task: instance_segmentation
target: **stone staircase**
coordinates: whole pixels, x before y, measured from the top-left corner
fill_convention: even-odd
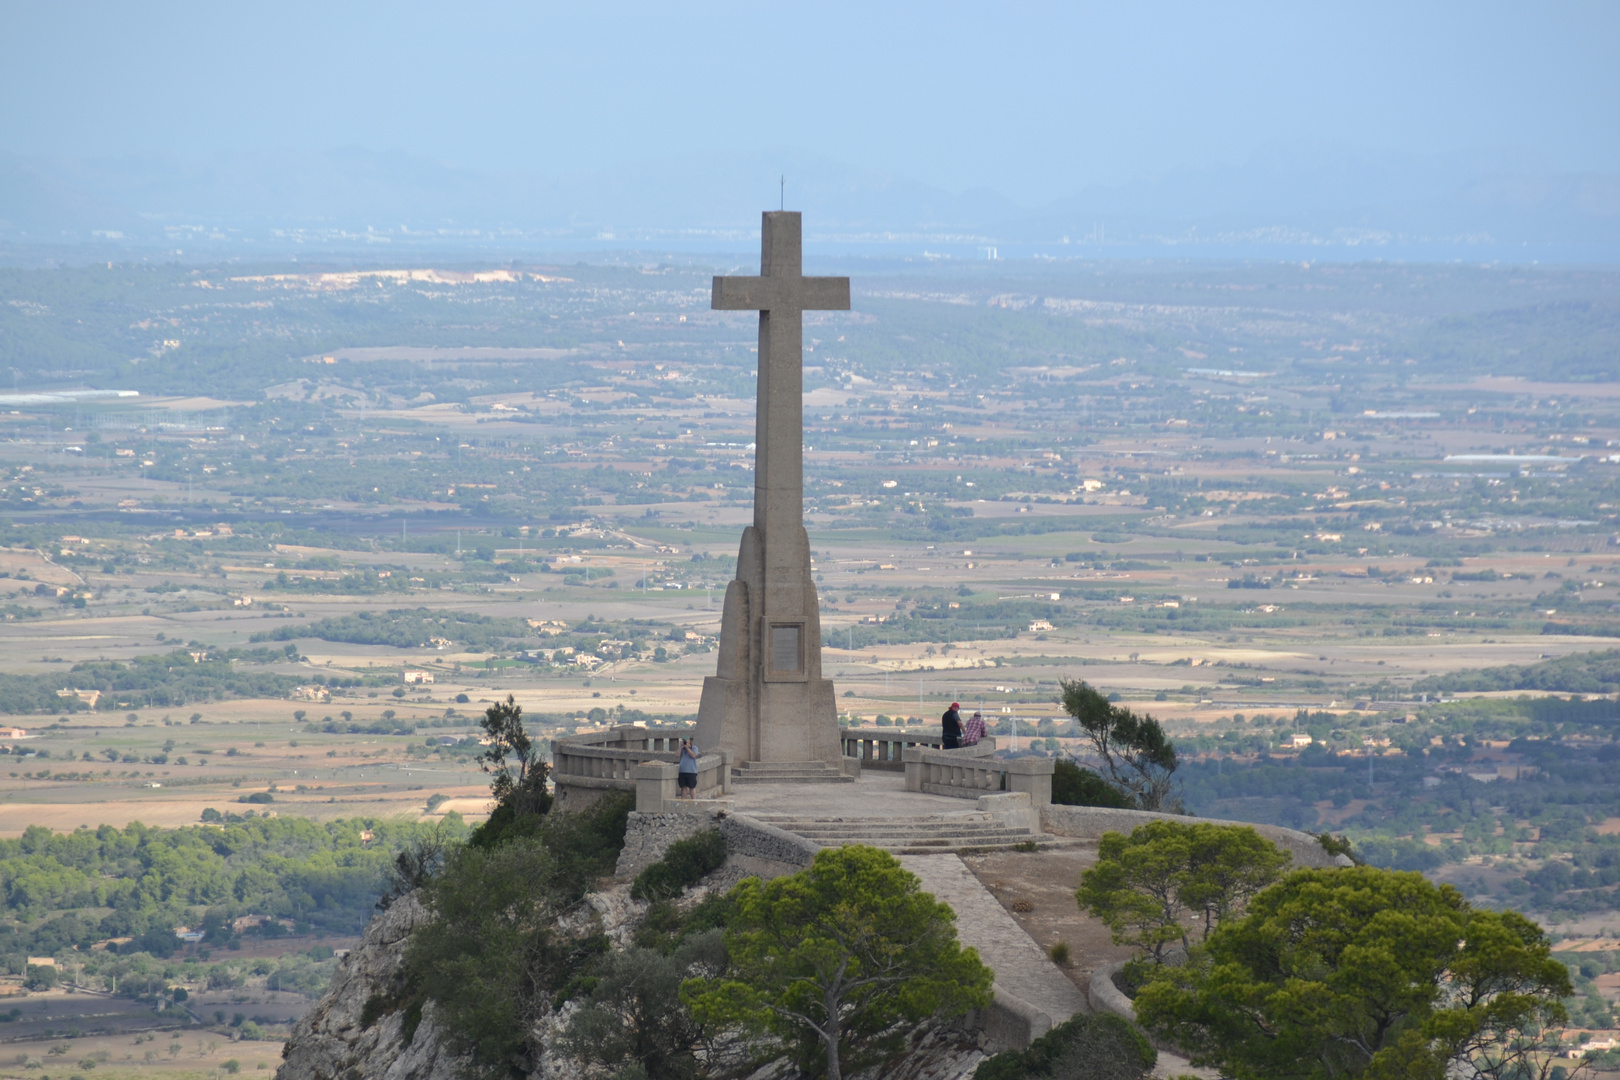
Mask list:
[[[748,761],[732,769],[733,784],[762,783],[854,783],[854,778],[845,774],[839,769],[821,760],[793,762],[770,762]]]
[[[867,817],[801,816],[785,814],[753,814],[757,819],[826,847],[860,844],[874,846],[898,855],[953,853],[962,849],[1003,849],[1030,842],[1046,847],[1056,839],[1045,833],[1011,825],[998,815],[982,812],[963,812],[900,817]]]

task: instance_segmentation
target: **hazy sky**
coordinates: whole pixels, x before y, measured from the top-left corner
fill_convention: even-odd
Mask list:
[[[217,151],[346,147],[410,151],[453,164],[565,174],[713,149],[792,148],[957,189],[986,185],[1027,203],[1179,167],[1238,161],[1276,141],[1312,139],[1384,154],[1490,150],[1540,170],[1620,170],[1620,3],[1175,3],[1053,4],[849,3],[346,3],[46,3],[0,0],[0,151],[91,155],[143,152],[198,158]]]

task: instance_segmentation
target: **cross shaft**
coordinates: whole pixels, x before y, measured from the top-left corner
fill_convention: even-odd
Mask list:
[[[802,276],[802,220],[800,212],[763,213],[761,276],[715,276],[712,288],[712,307],[717,310],[760,310],[756,429],[755,524],[767,538],[803,523],[802,311],[850,309],[849,278]]]

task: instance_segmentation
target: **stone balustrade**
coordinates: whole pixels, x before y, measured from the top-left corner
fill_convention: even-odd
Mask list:
[[[690,737],[695,733],[689,728],[649,728],[638,725],[618,725],[604,731],[584,733],[552,740],[554,748],[560,741],[576,746],[592,746],[609,749],[640,750],[678,755],[680,739]]]
[[[938,734],[926,734],[901,728],[872,728],[841,728],[842,753],[844,757],[859,759],[862,768],[899,771],[904,770],[903,751],[911,747],[942,749],[943,737]],[[995,739],[986,737],[978,745],[995,749]]]
[[[688,729],[653,729],[623,724],[605,731],[552,739],[552,776],[558,808],[573,810],[581,809],[611,790],[635,791],[638,785],[632,770],[646,762],[668,763],[673,770],[678,759],[680,739],[692,735]]]
[[[635,765],[630,770],[636,797],[636,811],[645,814],[659,814],[680,808],[678,781],[678,761],[648,760]],[[732,793],[731,750],[720,750],[701,754],[699,758],[695,801],[721,798]]]
[[[1021,792],[1029,794],[1031,806],[1042,807],[1051,803],[1051,785],[1055,758],[1031,757],[1003,760],[993,759],[994,745],[986,746],[985,740],[974,746],[952,750],[912,747],[903,751],[907,791],[974,799],[999,792]]]

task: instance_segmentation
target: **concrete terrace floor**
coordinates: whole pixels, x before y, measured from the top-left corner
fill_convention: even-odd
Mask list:
[[[862,816],[887,818],[977,812],[976,800],[905,791],[904,772],[866,769],[854,783],[737,783],[727,798],[739,814],[789,814],[800,816],[849,817]]]

